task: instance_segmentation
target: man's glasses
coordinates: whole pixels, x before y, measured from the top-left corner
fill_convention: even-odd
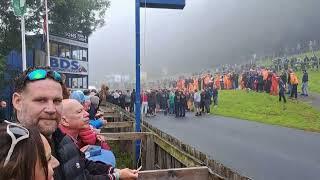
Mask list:
[[[48,70],[42,69],[37,69],[32,71],[27,74],[26,80],[33,81],[45,79],[49,76],[48,75],[56,81],[59,81],[57,82],[62,83],[62,78],[60,74],[61,73],[59,73],[55,71]]]
[[[29,138],[29,133],[28,129],[25,128],[18,124],[7,121],[4,121],[8,124],[7,127],[7,133],[11,138],[12,142],[9,150],[4,163],[4,167],[6,166],[10,159],[12,155],[14,149],[17,143],[25,139]]]

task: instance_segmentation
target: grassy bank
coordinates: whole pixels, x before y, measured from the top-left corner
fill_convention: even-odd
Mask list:
[[[307,56],[310,58],[315,55],[319,58],[320,56],[320,51],[314,51],[314,54],[313,52],[309,52],[295,55],[289,57],[289,58],[294,57],[302,59],[304,59],[306,55]]]
[[[278,102],[278,96],[271,96],[265,93],[261,93],[249,92],[237,90],[237,91],[230,90],[228,91],[219,91],[219,107],[212,110],[212,114],[238,118],[253,121],[255,121],[267,124],[278,125],[282,126],[310,131],[320,132],[320,112],[315,109],[309,105],[305,103],[293,100],[290,100],[285,104]]]
[[[315,55],[319,58],[320,56],[320,51],[314,51],[314,53],[312,52],[308,52],[300,54],[293,55],[288,57],[289,60],[294,57],[298,58],[299,59],[304,59],[306,55],[307,56],[310,58]],[[270,58],[262,59],[257,61],[257,64],[263,66],[268,67],[272,66],[273,62],[272,64],[272,60],[277,58],[277,57],[275,58]]]
[[[314,92],[320,94],[320,71],[308,71],[309,81],[308,86],[309,84],[309,90],[310,92]],[[299,78],[300,82],[298,91],[301,91],[301,84],[302,84],[301,82],[303,73],[301,72],[297,72],[297,74]]]

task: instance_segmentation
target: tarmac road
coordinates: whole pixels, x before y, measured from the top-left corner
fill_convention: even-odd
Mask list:
[[[166,116],[159,114],[155,117],[146,118],[145,120],[154,126],[171,135],[196,148],[202,152],[212,156],[216,160],[222,163],[226,166],[235,170],[241,174],[259,180],[320,180],[320,134],[287,128],[269,125],[226,117],[207,115],[195,118],[194,114],[188,113],[185,118],[176,118],[170,115]]]

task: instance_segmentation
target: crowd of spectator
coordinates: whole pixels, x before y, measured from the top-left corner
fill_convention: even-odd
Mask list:
[[[213,102],[213,107],[217,107],[218,103],[218,90],[224,90],[239,89],[260,92],[264,92],[275,96],[279,95],[279,101],[287,102],[285,94],[289,94],[289,98],[298,99],[298,89],[299,81],[301,84],[301,95],[308,96],[308,83],[309,79],[307,70],[319,69],[319,59],[315,55],[309,58],[305,56],[304,60],[293,58],[289,59],[285,58],[274,59],[271,67],[259,66],[255,64],[231,65],[225,66],[214,73],[208,72],[203,72],[198,74],[194,74],[188,77],[183,76],[177,79],[171,78],[157,81],[155,88],[145,89],[141,92],[140,102],[141,104],[141,113],[146,116],[155,116],[158,112],[162,112],[166,115],[171,113],[177,117],[184,117],[186,111],[195,111],[197,116],[201,115],[205,112],[210,114],[210,108]],[[129,112],[134,112],[135,102],[135,91],[125,90],[126,91],[114,90],[107,93],[107,101],[115,104],[125,109]],[[295,72],[303,71],[303,76],[300,80]],[[166,87],[164,88],[156,88],[157,87]]]

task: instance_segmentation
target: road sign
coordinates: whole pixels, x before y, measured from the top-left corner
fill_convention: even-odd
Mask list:
[[[15,15],[18,16],[23,16],[26,12],[26,0],[12,0],[12,5],[14,12]]]
[[[185,6],[185,0],[140,0],[140,5],[141,7],[154,8],[171,9],[183,9]]]

